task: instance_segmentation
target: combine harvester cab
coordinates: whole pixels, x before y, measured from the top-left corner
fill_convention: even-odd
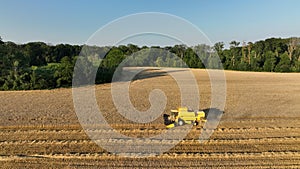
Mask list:
[[[205,117],[205,112],[203,111],[194,111],[190,110],[186,107],[181,107],[176,110],[171,110],[171,114],[170,115],[164,114],[164,122],[166,126],[166,128],[172,128],[177,126],[181,126],[187,124],[199,125],[202,122],[206,122]]]

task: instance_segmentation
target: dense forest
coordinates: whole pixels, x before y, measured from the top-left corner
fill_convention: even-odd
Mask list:
[[[96,84],[110,82],[113,74],[118,65],[125,59],[131,58],[129,62],[134,66],[180,67],[181,59],[189,68],[207,68],[216,69],[222,67],[230,70],[253,71],[280,72],[300,72],[300,38],[288,38],[284,39],[278,38],[272,38],[251,43],[232,41],[229,48],[224,48],[224,42],[219,42],[212,46],[201,44],[190,47],[183,45],[178,45],[163,47],[155,46],[149,47],[145,46],[141,47],[132,44],[109,47],[86,46],[64,44],[52,45],[41,42],[32,42],[25,44],[18,44],[11,42],[5,42],[0,38],[0,90],[18,90],[41,89],[48,89],[71,86],[72,82],[74,67],[77,59],[85,59],[86,67],[97,67],[98,71],[95,80]],[[150,52],[153,57],[149,60],[146,59]],[[173,55],[179,57],[170,57]]]

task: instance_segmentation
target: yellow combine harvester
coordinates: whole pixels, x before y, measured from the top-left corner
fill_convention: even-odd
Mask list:
[[[166,128],[172,128],[177,126],[181,126],[186,124],[190,124],[197,125],[202,121],[203,122],[207,121],[205,119],[205,112],[203,111],[194,111],[190,110],[186,107],[181,107],[176,110],[171,110],[171,115],[164,114],[164,122],[166,126]]]

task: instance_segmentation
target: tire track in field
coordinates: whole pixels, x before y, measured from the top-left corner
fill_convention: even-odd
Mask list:
[[[162,155],[145,158],[128,158],[110,154],[88,153],[77,153],[55,154],[36,154],[25,156],[0,156],[0,162],[6,162],[13,165],[15,167],[19,165],[22,166],[30,164],[30,168],[39,168],[51,165],[51,168],[55,168],[72,167],[105,168],[111,167],[116,168],[137,168],[141,166],[149,168],[216,168],[280,168],[278,167],[287,168],[299,168],[300,156],[299,152],[263,152],[261,153],[166,153]]]
[[[188,153],[194,154],[201,153],[222,153],[220,154],[245,152],[248,153],[275,152],[300,152],[300,132],[299,127],[239,127],[227,128],[223,127],[215,130],[214,135],[206,143],[202,144],[199,143],[197,133],[201,133],[201,128],[194,128],[186,138],[169,151],[169,153],[181,154]],[[0,154],[7,154],[11,155],[22,154],[26,155],[35,154],[39,154],[60,153],[64,154],[70,152],[82,154],[87,153],[96,153],[103,154],[108,153],[100,147],[93,141],[89,139],[83,130],[79,129],[58,129],[51,128],[49,129],[11,129],[0,130]],[[107,141],[107,145],[112,146],[119,144],[125,144],[129,146],[144,146],[145,142],[151,143],[155,145],[166,146],[174,143],[175,140],[160,140],[141,138],[134,142],[122,139],[114,138],[116,139],[104,140],[98,140],[101,141]],[[138,135],[147,133],[158,134],[164,131],[166,129],[146,129],[148,128],[134,129],[126,128],[119,131],[128,135]],[[102,135],[106,134],[108,137],[113,130],[103,130],[96,129],[88,131]],[[176,132],[184,132],[185,129],[180,130]]]
[[[252,128],[219,128],[215,130],[213,136],[208,140],[238,140],[253,139],[274,138],[272,139],[281,138],[296,138],[300,136],[300,128],[296,127],[269,127],[259,128],[256,127]],[[83,130],[76,129],[65,129],[61,130],[57,129],[53,129],[45,130],[47,129],[25,130],[19,130],[0,130],[0,142],[9,141],[20,140],[18,141],[34,140],[38,141],[39,140],[83,140],[90,139]],[[165,131],[165,129],[124,129],[118,131],[121,133],[129,136],[143,138],[148,138],[152,136],[157,135]],[[109,139],[113,130],[103,130],[96,129],[87,131],[95,135],[104,136]],[[195,128],[186,136],[185,140],[195,140],[199,139],[199,134],[202,132],[200,128]],[[171,132],[175,135],[186,131],[184,130],[180,130]]]
[[[50,132],[54,133],[67,132],[81,133],[84,132],[82,129],[0,129],[0,134],[5,133],[27,132],[33,133],[37,133]],[[281,130],[288,129],[286,130],[293,129],[300,129],[300,127],[233,127],[229,128],[223,127],[219,127],[221,128],[217,128],[216,131],[241,131],[245,130],[249,131],[268,130]],[[115,129],[115,130],[122,131],[132,132],[139,131],[154,131],[158,132],[166,130],[165,128],[163,129],[159,128],[153,129],[149,128],[151,129],[143,128],[145,129],[137,129],[133,127],[134,128],[130,128],[120,129],[122,130]],[[102,132],[110,132],[114,131],[114,130],[102,129],[88,129],[87,131],[91,132],[95,131]],[[194,128],[190,131],[202,130],[202,128]],[[183,132],[187,129],[181,129],[183,130],[177,129],[177,131],[181,131]]]
[[[191,152],[189,153],[210,152],[214,153],[239,152],[257,152],[270,151],[274,152],[279,151],[293,151],[300,152],[300,146],[295,146],[300,144],[300,138],[290,138],[268,139],[266,138],[264,139],[233,140],[211,140],[204,144],[200,144],[198,140],[185,140],[178,144],[170,150],[170,152],[177,153],[184,153]],[[36,153],[45,153],[54,151],[55,152],[91,152],[100,152],[104,153],[107,152],[100,147],[96,145],[93,141],[89,140],[30,140],[25,141],[9,141],[1,142],[0,146],[4,148],[0,151],[0,155],[6,152],[12,152],[17,153],[28,152],[29,154]],[[126,146],[130,147],[143,146],[145,151],[151,149],[151,147],[156,145],[162,147],[174,144],[174,140],[157,140],[141,139],[137,141],[132,141],[121,139],[112,139],[108,140],[97,140],[99,141],[106,142],[107,141],[106,145],[114,147],[114,146],[126,144]],[[151,145],[147,144],[144,143],[151,143]]]
[[[99,139],[92,141],[94,140],[86,139],[56,139],[46,140],[42,139],[38,140],[34,139],[35,140],[18,140],[4,141],[0,141],[0,145],[15,144],[63,144],[90,143],[94,143],[94,141],[102,141],[102,142],[106,141],[114,143],[132,143],[133,141],[126,139],[110,138],[112,139]],[[218,143],[238,143],[255,142],[259,143],[260,142],[264,142],[277,141],[275,142],[291,141],[291,140],[300,142],[300,136],[296,137],[279,137],[259,138],[248,138],[228,139],[212,139],[208,140],[205,144]],[[138,140],[134,143],[153,143],[162,144],[160,143],[168,144],[172,144],[178,140],[166,139],[161,140],[159,139],[152,139],[146,138],[144,139],[136,139]],[[181,144],[184,144],[197,143],[200,141],[197,139],[185,139],[181,141]]]
[[[159,157],[160,158],[174,158],[181,157],[186,158],[201,157],[205,158],[206,157],[216,157],[225,156],[230,157],[239,156],[237,157],[250,156],[254,157],[263,156],[278,156],[289,155],[300,158],[300,152],[288,151],[279,151],[277,152],[260,152],[256,153],[242,152],[237,152],[217,153],[189,153],[191,152],[183,153],[165,153],[161,155],[156,155],[148,157],[147,158]],[[118,156],[118,154],[102,153],[91,153],[75,152],[71,152],[73,153],[69,153],[61,154],[63,153],[52,154],[42,154],[22,155],[0,155],[0,159],[2,160],[14,158],[61,158],[65,157],[68,158],[87,157],[91,157],[91,158],[95,157],[112,158],[110,157],[117,158],[125,158],[127,157]]]

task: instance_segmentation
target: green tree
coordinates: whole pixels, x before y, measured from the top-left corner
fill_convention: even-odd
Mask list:
[[[57,80],[56,79],[57,86],[55,87],[66,87],[71,86],[72,82],[73,74],[73,70],[74,66],[71,59],[67,56],[66,56],[61,59],[61,62],[57,70],[55,71],[54,76]]]
[[[3,40],[2,42],[2,37],[0,35],[0,45],[4,44]]]
[[[237,47],[240,45],[240,42],[235,41],[231,41],[230,43],[231,59],[230,69],[236,69],[237,65],[236,63],[240,60],[239,59],[238,57],[241,50]]]
[[[300,72],[300,60],[298,60],[295,62],[294,71],[296,72]]]
[[[32,72],[30,76],[30,89],[34,89],[38,86],[36,86],[37,82],[37,78],[36,73],[37,66],[32,66],[31,68]]]
[[[280,61],[276,66],[275,71],[280,72],[289,72],[290,70],[290,64],[291,64],[288,52],[286,52],[280,56]]]
[[[216,42],[218,43],[214,44],[214,47],[213,47],[215,51],[215,53],[216,51],[222,63],[224,63],[226,59],[226,58],[223,54],[224,45],[226,45],[222,42]]]
[[[176,45],[169,51],[173,53],[182,60],[183,60],[184,56],[187,46],[182,44],[180,45]]]
[[[123,60],[124,59],[125,59],[124,53],[119,49],[117,47],[113,47],[107,54],[103,60],[102,63],[103,66],[107,68],[114,68],[118,67],[118,66]]]
[[[269,72],[273,72],[275,68],[277,60],[275,53],[271,51],[267,51],[265,55],[266,55],[266,59],[264,63],[263,70]]]
[[[164,66],[164,62],[161,57],[157,57],[156,61],[155,62],[156,66],[159,67],[163,67]]]
[[[60,65],[60,63],[49,63],[45,66],[41,66],[37,67],[38,66],[33,66],[31,69],[33,70],[35,75],[35,79],[31,79],[35,81],[35,85],[33,87],[36,89],[48,89],[57,87],[56,82],[57,79],[54,76],[55,72],[59,69]],[[32,72],[31,73],[32,75]]]
[[[183,60],[187,65],[190,68],[197,68],[199,66],[198,63],[201,62],[200,59],[193,50],[192,48],[187,48],[184,54],[184,56]]]
[[[208,60],[211,55],[212,49],[210,46],[204,44],[200,44],[200,45],[195,46],[193,49],[197,55],[200,60],[197,67],[200,68],[204,68],[205,66],[203,65],[208,65]]]
[[[96,67],[88,58],[89,57],[78,56],[73,60],[74,64],[76,60],[76,67],[74,67],[74,71],[76,71],[76,74],[74,74],[73,79],[73,84],[77,86],[85,85],[89,84],[93,84],[95,83],[95,79],[94,75],[98,74],[97,73],[98,64]],[[97,79],[96,80],[97,82]]]

